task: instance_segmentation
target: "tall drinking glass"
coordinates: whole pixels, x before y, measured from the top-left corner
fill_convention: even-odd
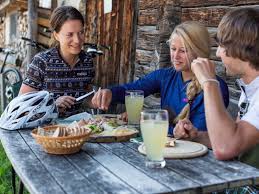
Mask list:
[[[144,100],[144,92],[141,90],[127,90],[125,93],[125,100],[126,110],[128,117],[128,125],[139,125],[140,117],[140,112],[142,111]]]
[[[163,156],[163,150],[164,150],[167,138],[168,126],[169,126],[168,117],[168,112],[165,110],[157,109],[154,109],[150,110],[146,110],[141,112],[141,115],[140,126],[143,139],[147,158],[146,159],[146,165],[147,167],[156,168],[162,168],[164,167],[166,163]]]

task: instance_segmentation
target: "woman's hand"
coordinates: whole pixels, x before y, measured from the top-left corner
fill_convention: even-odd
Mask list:
[[[195,128],[189,119],[182,119],[184,120],[179,120],[179,121],[176,125],[174,129],[174,137],[177,138],[181,138],[191,140],[195,139],[198,135],[198,131],[196,127]]]
[[[122,121],[127,122],[128,122],[128,117],[127,112],[123,112],[122,114],[121,112],[120,118]]]
[[[72,107],[75,103],[75,98],[71,96],[62,96],[58,98],[57,99],[55,102],[58,109],[59,113],[64,113],[66,110],[67,109]]]
[[[107,89],[99,89],[94,95],[91,101],[92,103],[93,108],[95,108],[103,110],[108,110],[110,104],[112,99],[112,94],[111,90]]]

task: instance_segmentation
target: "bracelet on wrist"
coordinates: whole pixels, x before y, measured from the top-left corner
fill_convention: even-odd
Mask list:
[[[208,79],[204,80],[201,84],[202,89],[204,85],[204,84],[208,82],[214,83],[218,85],[219,87],[219,81],[216,79]]]

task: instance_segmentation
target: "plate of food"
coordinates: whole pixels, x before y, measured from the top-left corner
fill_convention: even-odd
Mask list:
[[[76,127],[85,127],[91,129],[91,133],[90,137],[87,141],[94,142],[120,142],[127,141],[131,138],[136,136],[139,132],[136,128],[130,127],[126,125],[127,123],[121,120],[119,115],[111,114],[102,114],[98,115],[94,115],[92,118],[80,119],[79,121],[75,121],[68,125],[71,127],[75,126]]]

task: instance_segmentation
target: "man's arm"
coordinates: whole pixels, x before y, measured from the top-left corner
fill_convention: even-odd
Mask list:
[[[213,150],[216,158],[223,160],[232,158],[253,146],[259,142],[259,131],[252,125],[247,122],[240,120],[242,121],[235,122],[228,113],[224,106],[218,84],[216,82],[208,81],[204,80],[215,79],[215,66],[209,60],[205,59],[196,59],[192,64],[192,69],[202,85],[204,92],[205,112],[208,131]]]
[[[205,112],[207,125],[210,139],[215,156],[219,159],[223,160],[232,158],[236,156],[254,145],[259,142],[259,131],[252,125],[247,122],[240,120],[242,121],[235,122],[228,113],[224,106],[219,89],[218,85],[214,83],[210,82],[206,82],[203,87],[204,87]]]

